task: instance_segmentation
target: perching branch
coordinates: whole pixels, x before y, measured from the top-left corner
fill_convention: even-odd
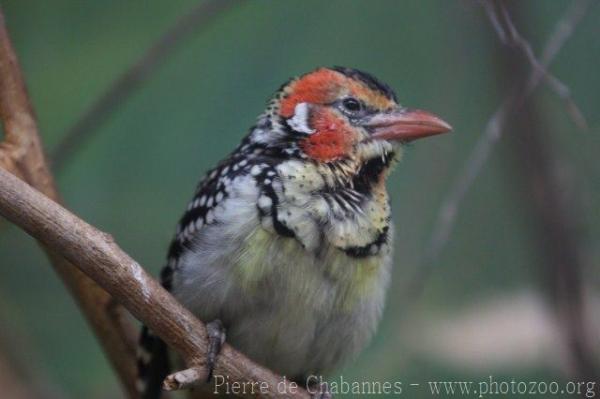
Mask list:
[[[111,236],[96,229],[6,171],[0,169],[0,213],[46,246],[52,248],[71,262],[108,292],[184,358],[189,366],[202,367],[208,344],[205,325],[194,317],[189,310],[184,308],[155,280],[147,274],[143,268],[123,251],[114,241]],[[256,364],[226,343],[216,361],[214,375],[228,376],[229,380],[247,384],[260,384],[263,389],[258,396],[263,397],[310,398],[306,391],[298,389],[298,393],[282,392],[277,387],[284,379]]]
[[[23,77],[6,28],[3,14],[0,11],[0,115],[4,128],[4,141],[0,143],[0,166],[22,179],[51,199],[58,201],[59,196],[45,159],[35,117],[27,93]],[[75,298],[86,318],[91,325],[130,397],[135,398],[136,392],[134,382],[136,372],[135,365],[135,346],[136,334],[123,309],[115,303],[107,293],[70,263],[57,254],[52,247],[43,247],[53,266]]]
[[[116,245],[110,236],[95,229],[57,204],[58,195],[44,157],[35,119],[26,91],[24,81],[4,23],[3,15],[0,11],[0,117],[4,123],[5,139],[0,148],[0,163],[5,169],[0,168],[0,214],[21,227],[40,242],[47,252],[54,266],[74,295],[94,328],[131,398],[136,397],[133,345],[133,334],[122,310],[112,299],[110,294],[149,327],[182,356],[189,366],[201,371],[207,347],[206,327],[183,307],[133,260]],[[228,380],[254,387],[259,397],[309,398],[308,393],[302,389],[282,390],[284,380],[272,372],[259,366],[226,344],[222,349],[215,366],[214,375],[227,376]],[[170,386],[176,389],[195,381],[186,378],[185,384]],[[22,181],[23,177],[30,185]],[[199,379],[203,373],[197,373]]]
[[[504,100],[488,121],[482,134],[479,138],[464,164],[458,176],[441,205],[428,246],[426,248],[424,261],[425,266],[420,269],[421,277],[417,280],[422,280],[448,240],[456,219],[461,204],[464,198],[486,163],[493,148],[501,136],[508,118],[518,111],[523,103],[539,85],[547,74],[547,68],[558,54],[563,45],[586,14],[593,3],[592,0],[574,1],[556,25],[554,30],[545,46],[542,61],[530,62],[533,66],[526,84],[513,90]],[[496,31],[503,41],[503,29],[495,26],[500,22],[493,22],[497,19],[491,19]],[[511,22],[514,36],[516,30]],[[529,45],[525,46],[530,49]]]
[[[181,44],[194,33],[208,26],[211,22],[236,3],[240,3],[240,0],[206,0],[197,5],[179,19],[138,60],[122,73],[75,123],[68,130],[51,155],[52,163],[56,171],[60,171],[85,141],[89,140],[117,109],[123,105],[161,65],[167,61]]]

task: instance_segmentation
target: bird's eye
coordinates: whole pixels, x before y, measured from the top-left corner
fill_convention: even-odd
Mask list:
[[[362,107],[360,102],[354,98],[347,98],[343,100],[342,104],[345,110],[349,111],[350,112],[356,112],[360,111]]]

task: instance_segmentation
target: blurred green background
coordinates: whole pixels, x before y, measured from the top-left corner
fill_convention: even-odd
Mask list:
[[[451,236],[418,294],[407,294],[406,288],[417,273],[441,203],[487,121],[510,88],[502,84],[498,39],[480,6],[470,1],[249,1],[234,7],[184,43],[75,155],[56,176],[67,207],[92,224],[114,235],[119,245],[156,276],[162,265],[175,225],[203,172],[234,148],[274,92],[287,79],[319,66],[344,65],[369,71],[395,88],[403,105],[432,110],[454,125],[454,133],[413,145],[389,182],[397,230],[393,281],[383,323],[371,347],[341,373],[348,380],[403,381],[406,397],[430,397],[425,381],[502,379],[564,381],[568,376],[564,351],[544,288],[532,217],[514,180],[519,171],[512,165],[511,146],[501,140],[463,203]],[[142,55],[178,17],[197,5],[197,1],[123,0],[7,0],[2,3],[10,33],[23,68],[48,153],[55,149],[67,129],[117,76]],[[34,241],[12,225],[0,231],[0,329],[10,330],[26,348],[23,355],[54,388],[69,397],[107,398],[119,394],[119,386],[83,318]],[[550,69],[569,86],[591,129],[580,131],[572,123],[556,95],[543,86],[534,95],[548,130],[546,137],[571,185],[573,204],[584,227],[579,238],[587,262],[584,274],[594,349],[600,348],[598,311],[600,212],[600,112],[600,7],[592,7]],[[570,1],[520,1],[521,29],[537,53]]]

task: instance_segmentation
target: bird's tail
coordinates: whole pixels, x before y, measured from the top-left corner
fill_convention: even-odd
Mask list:
[[[159,337],[155,335],[145,326],[143,326],[141,332],[139,340],[137,365],[138,371],[137,388],[142,399],[159,399],[161,395],[163,379],[170,373],[169,359],[166,345]]]

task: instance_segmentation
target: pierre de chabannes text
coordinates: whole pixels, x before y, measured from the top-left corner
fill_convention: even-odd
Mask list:
[[[497,379],[492,376],[480,381],[429,381],[422,383],[409,383],[398,381],[363,381],[349,380],[341,376],[335,379],[326,379],[322,376],[310,375],[303,385],[284,377],[275,388],[278,394],[295,394],[301,389],[306,389],[311,394],[317,394],[326,387],[331,394],[354,395],[398,395],[414,393],[420,390],[433,396],[458,396],[478,398],[502,395],[536,396],[571,395],[578,397],[592,398],[596,397],[596,382],[590,381],[527,381],[515,379]],[[269,392],[269,385],[265,382],[241,382],[229,380],[229,376],[215,375],[213,379],[214,393],[220,393],[242,395],[252,395],[265,394]]]

